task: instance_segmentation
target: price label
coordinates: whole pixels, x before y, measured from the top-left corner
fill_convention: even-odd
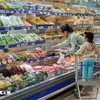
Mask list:
[[[6,28],[6,31],[9,31],[9,28]]]
[[[8,88],[9,93],[12,89],[12,87],[8,87]]]
[[[94,14],[90,14],[89,16],[94,16]]]
[[[82,27],[85,27],[85,25],[82,25]]]
[[[48,57],[47,60],[49,60],[53,57]]]
[[[32,43],[32,46],[36,44],[34,43]]]
[[[52,28],[50,27],[52,26],[48,26],[48,29]]]
[[[25,46],[25,44],[23,43],[21,43],[21,46]]]
[[[0,10],[0,13],[2,13],[2,10]]]
[[[81,17],[84,15],[80,14]]]
[[[30,30],[32,28],[28,27],[27,26],[27,30]]]
[[[13,26],[12,28],[11,26],[11,30],[14,30]]]
[[[20,47],[20,44],[17,44],[17,47]]]
[[[39,26],[38,29],[43,29],[44,27],[43,26]]]
[[[59,26],[56,27],[59,28]]]
[[[47,12],[44,12],[44,14],[47,14]]]
[[[35,25],[34,27],[33,25],[32,29],[36,29]]]
[[[28,14],[32,14],[32,11],[28,11]]]
[[[21,11],[21,14],[25,14],[25,12],[23,11]]]
[[[7,91],[8,96],[10,93],[11,95],[11,91]]]
[[[27,42],[23,45],[25,46],[29,46],[28,42]]]
[[[76,26],[79,27],[80,27],[80,25]]]
[[[1,13],[5,13],[5,10],[0,10]]]
[[[30,61],[30,64],[34,63],[32,62],[34,61]]]
[[[10,11],[8,10],[6,10],[5,13],[10,13]]]
[[[72,16],[71,12],[69,15],[70,16]]]
[[[49,11],[48,13],[47,11],[47,15],[50,15]]]
[[[50,29],[52,27],[49,26],[46,28]]]
[[[55,58],[58,58],[60,56],[55,56]]]
[[[18,11],[16,11],[16,14],[20,14],[20,12]]]
[[[60,16],[63,14],[59,13],[59,17]]]
[[[52,56],[51,59],[55,59],[55,56]]]
[[[39,62],[39,59],[37,59],[37,62]]]
[[[52,28],[53,28],[53,26],[49,26]]]
[[[0,70],[5,69],[6,69],[6,65],[4,66],[0,65]]]
[[[68,14],[71,16],[72,16],[72,14]]]
[[[9,45],[5,45],[5,49],[8,49],[9,47]]]
[[[14,11],[10,11],[10,13],[14,13]]]
[[[71,15],[74,16],[74,14]]]
[[[55,15],[58,15],[56,12]]]
[[[21,29],[26,29],[26,27],[24,27]]]
[[[43,14],[43,12],[40,12],[40,14]]]

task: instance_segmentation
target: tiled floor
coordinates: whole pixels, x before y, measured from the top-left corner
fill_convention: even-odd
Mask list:
[[[80,99],[76,99],[73,93],[69,93],[71,94],[69,96],[67,92],[63,94],[62,95],[57,97],[58,98],[52,99],[55,100],[78,100]],[[90,92],[88,97],[92,97],[96,95],[95,94],[96,88],[94,88],[92,92]],[[99,92],[97,98],[97,100],[100,100],[100,86],[99,88]],[[93,99],[81,99],[84,100],[95,100]]]

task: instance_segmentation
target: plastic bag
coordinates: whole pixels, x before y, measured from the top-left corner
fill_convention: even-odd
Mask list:
[[[60,53],[60,56],[57,62],[58,64],[62,64],[64,60],[64,54]]]

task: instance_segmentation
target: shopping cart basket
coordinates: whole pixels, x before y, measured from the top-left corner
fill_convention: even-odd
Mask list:
[[[85,99],[97,100],[98,91],[100,83],[100,61],[99,60],[95,61],[94,65],[93,66],[94,70],[93,68],[93,75],[91,79],[86,81],[83,81],[82,78],[82,65],[83,67],[88,65],[84,65],[81,63],[79,63],[78,57],[76,54],[75,59],[76,60],[75,63],[76,70],[75,74],[75,78],[78,91],[78,95],[80,100]],[[86,96],[83,97],[80,95],[81,91],[79,87],[80,86],[84,86],[84,87],[88,86],[92,86],[92,87],[96,86],[97,88],[96,87],[97,90],[95,96],[96,97],[84,97]]]

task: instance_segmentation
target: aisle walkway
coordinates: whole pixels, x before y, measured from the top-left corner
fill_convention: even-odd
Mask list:
[[[69,98],[65,98],[61,100],[80,100],[78,99],[77,99],[73,96]],[[100,100],[100,92],[98,95],[98,99],[96,100]],[[95,100],[93,99],[82,99],[85,100]]]
[[[69,93],[71,94],[69,96],[67,92],[65,92],[65,93],[61,95],[54,99],[52,100],[78,100],[80,99],[76,99],[73,93]],[[91,95],[93,96],[94,95],[96,90],[95,89],[97,88],[94,88],[92,93],[89,94],[92,94],[88,96],[92,96]],[[96,100],[100,100],[100,86],[99,88],[98,99]],[[81,99],[84,100],[95,100],[93,99]]]
[[[62,99],[63,100],[78,100],[80,99],[76,99],[73,94],[71,97]],[[94,87],[92,94],[91,92],[89,96],[91,97],[95,96],[96,87],[95,89]],[[100,100],[100,88],[99,86],[99,91],[98,95],[97,100]],[[93,99],[81,99],[84,100],[95,100]]]

